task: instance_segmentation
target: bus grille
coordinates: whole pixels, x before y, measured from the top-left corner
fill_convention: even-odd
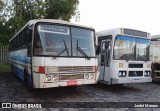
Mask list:
[[[129,68],[143,68],[143,64],[129,64]]]
[[[79,74],[75,75],[59,75],[59,80],[73,80],[80,79],[84,79],[84,75],[82,74]]]
[[[55,74],[53,73],[58,74],[63,74],[61,75],[68,74],[73,74],[71,75],[76,74],[84,74],[95,73],[96,69],[96,67],[92,66],[68,66],[64,67],[66,66],[61,67],[57,67],[56,66],[52,67],[47,67],[47,72],[46,70],[47,74]]]
[[[60,73],[63,72],[88,72],[86,73],[90,72],[94,72],[93,67],[91,66],[71,66],[69,67],[59,67],[59,71]]]
[[[132,77],[143,76],[143,71],[129,71],[129,77]]]

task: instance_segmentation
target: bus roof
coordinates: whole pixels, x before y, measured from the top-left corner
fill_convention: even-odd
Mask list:
[[[96,33],[98,36],[114,35],[120,34],[127,35],[136,36],[143,37],[143,36],[148,38],[152,38],[150,37],[150,33],[146,32],[133,29],[125,28],[114,28],[116,29],[112,29],[100,31]]]
[[[94,28],[90,26],[86,26],[73,23],[61,20],[51,19],[33,19],[35,20],[31,20],[28,22],[30,25],[35,24],[38,22],[45,22],[54,23],[58,23],[66,25],[70,25],[75,26],[87,28],[94,29]]]
[[[160,39],[160,35],[153,35],[151,38],[152,41],[159,41]]]
[[[22,32],[20,31],[23,30],[28,24],[30,26],[35,24],[39,22],[50,23],[54,23],[67,25],[80,27],[85,28],[93,29],[94,31],[94,28],[90,26],[87,26],[73,23],[61,20],[51,19],[33,19],[35,20],[30,20],[22,29],[21,27],[21,30],[20,30],[8,41],[10,41],[20,32]]]

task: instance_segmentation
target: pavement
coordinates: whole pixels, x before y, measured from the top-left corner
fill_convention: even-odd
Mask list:
[[[24,108],[4,109],[0,109],[1,110],[13,111],[17,110],[30,111],[160,111],[160,82],[148,83],[129,84],[119,85],[107,85],[99,83],[94,85],[85,85],[79,86],[76,88],[65,87],[53,88],[45,89],[29,90],[26,86],[23,81],[22,81],[16,76],[13,73],[9,72],[4,72],[6,73],[1,72],[0,75],[0,102],[6,103],[13,103],[17,104],[20,103],[24,104],[37,103],[42,103],[43,108],[41,109],[32,109],[34,108],[28,109]],[[138,102],[142,103],[143,104],[147,102],[148,103],[149,101],[149,104],[158,105],[159,108],[148,107],[136,108],[130,108],[130,103],[132,107],[133,104],[139,104]],[[46,106],[48,102],[49,106]],[[73,104],[73,109],[72,107]]]

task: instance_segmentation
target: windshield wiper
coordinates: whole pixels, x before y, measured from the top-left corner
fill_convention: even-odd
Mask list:
[[[69,56],[69,54],[67,46],[63,38],[63,44],[64,42],[65,49],[64,49],[59,53],[58,53],[56,57],[53,58],[55,59],[59,56],[65,51],[66,51],[68,56]]]
[[[84,52],[82,48],[78,46],[78,41],[77,39],[77,43],[76,50],[78,51],[88,59],[90,59],[90,57]]]
[[[68,57],[69,55],[69,54],[67,46],[63,38],[64,46],[65,44],[65,49],[67,53]]]

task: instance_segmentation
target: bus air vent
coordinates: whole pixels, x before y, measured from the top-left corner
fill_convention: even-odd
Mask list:
[[[79,74],[75,75],[61,75],[59,76],[59,80],[71,80],[84,79],[84,75],[82,74]]]
[[[134,77],[143,76],[143,71],[129,71],[129,77]]]
[[[70,66],[66,67],[59,67],[59,73],[67,72],[70,73],[75,73],[73,72],[82,73],[87,73],[94,72],[93,67],[91,66]]]
[[[129,68],[143,68],[143,64],[129,64]]]

